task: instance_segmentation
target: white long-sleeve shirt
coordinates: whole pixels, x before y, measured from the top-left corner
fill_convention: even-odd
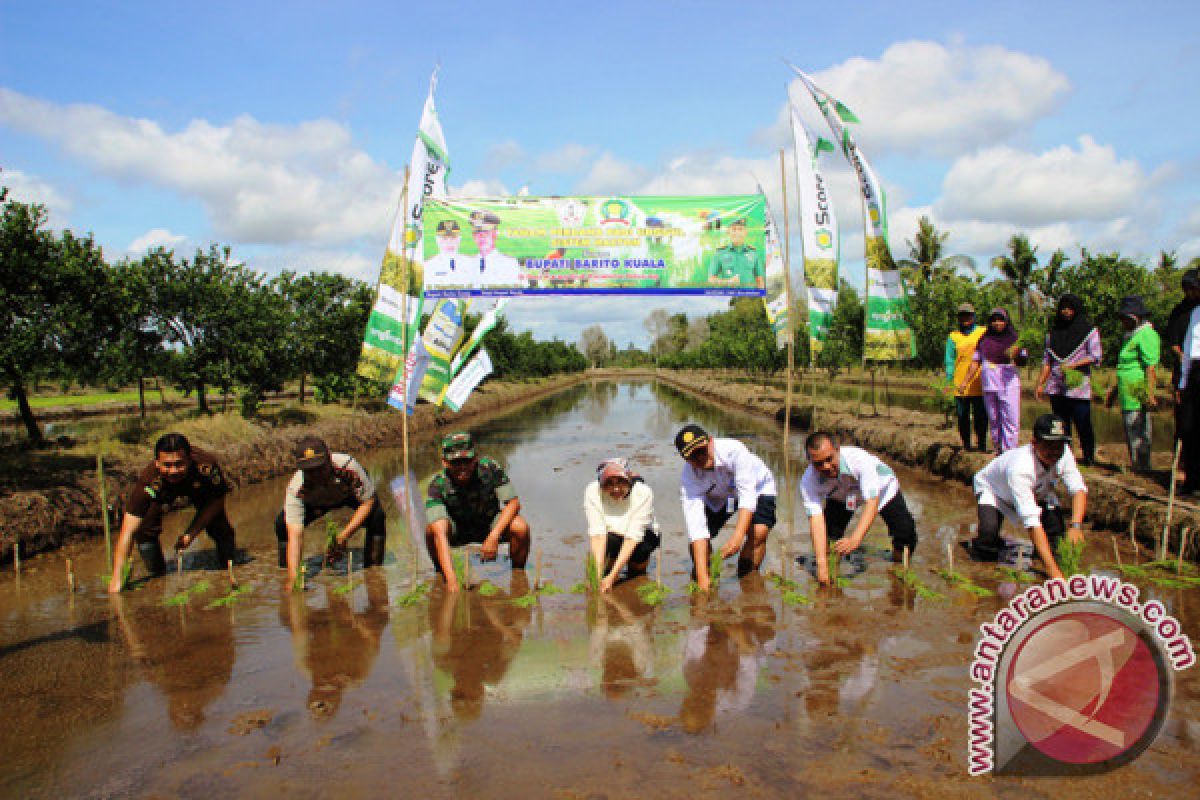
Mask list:
[[[1187,328],[1181,344],[1182,354],[1178,389],[1187,388],[1192,360],[1200,359],[1200,306],[1197,306],[1190,314]]]
[[[620,501],[615,501],[601,489],[598,481],[593,481],[585,488],[584,507],[589,537],[604,536],[610,532],[638,542],[642,542],[646,530],[654,523],[653,500],[653,491],[642,481],[633,482],[629,495]]]
[[[726,508],[730,498],[736,498],[739,509],[754,511],[760,495],[776,495],[774,476],[763,461],[740,442],[732,439],[713,438],[714,464],[712,469],[703,470],[685,462],[681,477],[681,498],[689,542],[710,539],[704,507],[716,512]]]
[[[1054,489],[1061,482],[1070,496],[1087,489],[1070,448],[1066,449],[1057,463],[1049,468],[1042,465],[1034,452],[1032,443],[1008,451],[996,458],[974,476],[973,485],[979,504],[995,506],[1007,519],[1028,529],[1039,525],[1043,506],[1052,496],[1057,502]]]
[[[823,515],[825,500],[832,497],[851,508],[877,496],[881,510],[895,497],[899,490],[898,481],[892,469],[871,453],[855,446],[841,446],[839,453],[839,475],[835,478],[826,478],[810,465],[803,474],[801,481],[801,495],[808,517]]]

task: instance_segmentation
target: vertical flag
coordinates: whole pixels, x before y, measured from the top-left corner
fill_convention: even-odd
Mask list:
[[[508,302],[508,298],[502,298],[497,299],[492,307],[482,317],[467,341],[455,355],[451,364],[450,372],[451,376],[457,375],[465,362],[473,353],[487,333],[494,329],[500,318],[504,309]]]
[[[835,211],[822,177],[817,167],[818,154],[828,142],[820,138],[814,149],[809,133],[793,106],[790,110],[799,198],[798,210],[803,248],[804,270],[808,311],[808,325],[810,341],[810,359],[815,360],[827,338],[837,297],[837,289],[840,237]]]
[[[422,230],[422,215],[425,199],[447,197],[445,178],[448,171],[448,158],[444,137],[434,104],[436,70],[431,80],[411,158],[405,205],[397,211],[381,269],[375,302],[369,317],[357,371],[359,375],[379,382],[402,385],[405,357],[414,339],[421,313],[423,274],[423,248],[419,247]],[[408,284],[403,281],[407,263]]]
[[[782,233],[778,227],[773,213],[764,198],[765,213],[764,218],[764,240],[766,258],[765,273],[765,282],[766,292],[763,298],[769,323],[775,335],[777,347],[785,348],[791,339],[793,327],[790,320],[791,311],[788,306],[787,278],[782,249]],[[761,186],[758,193],[763,194]]]
[[[492,373],[493,367],[490,357],[486,350],[481,349],[478,353],[461,371],[448,388],[445,395],[445,404],[453,411],[459,411],[473,391],[483,379]]]
[[[453,355],[462,341],[464,333],[463,319],[470,300],[466,298],[448,298],[437,301],[422,338],[422,343],[429,356],[429,363],[419,387],[418,396],[436,405],[441,405],[451,377],[450,367]]]
[[[852,111],[834,97],[815,85],[809,76],[794,66],[792,68],[807,88],[840,144],[843,154],[854,169],[859,181],[864,220],[867,301],[863,358],[876,361],[905,360],[915,355],[915,342],[905,318],[907,298],[899,272],[890,253],[887,241],[886,199],[880,182],[846,126],[859,121]]]

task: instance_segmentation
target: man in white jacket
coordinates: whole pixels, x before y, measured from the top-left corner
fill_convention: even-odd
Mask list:
[[[1047,413],[1036,420],[1033,427],[1033,443],[1006,452],[995,459],[974,476],[974,489],[978,504],[978,527],[976,536],[967,546],[973,558],[995,561],[1003,544],[999,531],[1004,519],[1020,525],[1028,532],[1036,551],[1052,578],[1063,578],[1062,573],[1054,558],[1053,547],[1064,534],[1074,543],[1083,542],[1082,525],[1086,510],[1087,490],[1072,453],[1066,445],[1070,438],[1063,419]],[[1071,499],[1071,520],[1069,530],[1065,526],[1064,513],[1054,489],[1060,483],[1064,484]]]
[[[702,591],[710,588],[709,562],[712,540],[732,515],[736,515],[734,532],[720,552],[722,560],[740,552],[737,572],[741,576],[759,568],[765,556],[768,535],[776,521],[776,487],[772,473],[762,460],[737,440],[712,437],[698,425],[690,424],[683,427],[674,438],[677,451],[686,462],[681,475],[681,499],[697,584]]]

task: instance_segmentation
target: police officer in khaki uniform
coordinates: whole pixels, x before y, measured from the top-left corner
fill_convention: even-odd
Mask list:
[[[729,286],[765,288],[765,267],[762,253],[751,245],[746,244],[747,227],[745,218],[734,218],[729,225],[729,244],[718,248],[712,255],[709,266],[709,284]]]
[[[218,559],[221,565],[234,560],[236,555],[235,532],[225,511],[225,496],[232,490],[215,459],[208,453],[192,448],[186,437],[177,433],[168,433],[155,443],[155,460],[140,473],[125,499],[121,525],[114,551],[112,576],[108,588],[109,593],[120,592],[124,586],[123,572],[132,543],[136,541],[139,553],[148,571],[155,576],[166,574],[166,564],[160,541],[163,514],[178,501],[185,500],[197,508],[197,513],[175,544],[176,551],[186,550],[203,529],[217,546]]]

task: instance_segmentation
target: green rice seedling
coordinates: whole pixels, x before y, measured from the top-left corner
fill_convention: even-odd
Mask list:
[[[1149,579],[1151,572],[1142,565],[1130,564],[1121,564],[1119,565],[1108,565],[1120,571],[1124,577],[1140,579]]]
[[[717,587],[720,581],[723,567],[723,559],[718,551],[714,551],[710,556],[709,569],[710,584],[713,589]]]
[[[895,576],[908,588],[912,589],[919,598],[930,600],[939,600],[944,599],[944,595],[937,592],[928,587],[911,568],[895,567],[892,571]]]
[[[647,582],[638,587],[637,592],[642,601],[649,605],[654,606],[661,604],[671,592],[670,588],[662,584],[654,582]]]
[[[1140,565],[1145,568],[1173,572],[1171,573],[1179,572],[1186,575],[1190,575],[1195,574],[1199,571],[1196,565],[1186,562],[1178,562],[1173,559],[1165,559],[1146,562]]]
[[[573,585],[569,591],[573,594],[587,594],[589,591],[588,584],[582,580]]]
[[[454,552],[452,556],[453,569],[459,584],[462,587],[467,587],[466,574],[466,568],[467,564],[466,559],[462,553]]]
[[[939,569],[935,572],[950,584],[971,594],[977,597],[986,597],[995,594],[992,590],[979,586],[967,577],[957,572],[945,569]]]
[[[1055,550],[1055,559],[1060,569],[1066,577],[1083,573],[1082,556],[1085,544],[1081,541],[1072,543],[1069,538],[1064,536],[1059,542]]]
[[[510,602],[515,606],[519,608],[529,608],[536,604],[538,597],[537,593],[530,593],[528,594],[512,598]]]
[[[483,580],[476,589],[481,596],[488,597],[498,594],[501,590],[499,587],[487,580]]]
[[[345,595],[351,592],[361,584],[360,580],[352,582],[342,583],[335,586],[332,590],[333,593],[339,595]]]
[[[396,605],[403,607],[412,607],[417,605],[425,599],[429,591],[429,585],[421,583],[416,585],[413,589],[397,598]]]
[[[536,590],[536,594],[541,595],[549,596],[563,594],[563,590],[550,581],[546,581]]]
[[[175,607],[187,605],[192,595],[207,592],[210,587],[209,583],[205,580],[201,580],[189,587],[163,600],[162,605],[170,607]]]
[[[307,569],[306,565],[301,564],[295,580],[293,584],[293,591],[304,591],[306,586],[306,575]]]
[[[1035,582],[1034,576],[1024,571],[1001,565],[996,567],[999,579],[1009,582],[1021,584],[1027,584]]]
[[[702,591],[696,581],[690,581],[686,587],[686,591],[687,591],[689,595],[693,595],[701,593]]]
[[[326,533],[325,548],[327,552],[335,543],[337,534],[339,531],[338,527],[334,520],[326,518],[325,527]]]
[[[806,595],[794,589],[788,589],[782,593],[781,597],[784,603],[790,605],[809,605],[811,601]]]
[[[601,577],[599,567],[593,554],[589,549],[585,563],[585,579],[587,590],[593,593],[598,594],[600,590]]]
[[[797,590],[801,587],[798,582],[794,580],[786,578],[776,573],[773,573],[768,576],[768,580],[776,586],[785,590]]]
[[[236,588],[231,588],[227,594],[212,601],[205,606],[206,610],[211,610],[217,608],[230,606],[237,602],[238,598],[252,590],[247,586],[240,586]]]

